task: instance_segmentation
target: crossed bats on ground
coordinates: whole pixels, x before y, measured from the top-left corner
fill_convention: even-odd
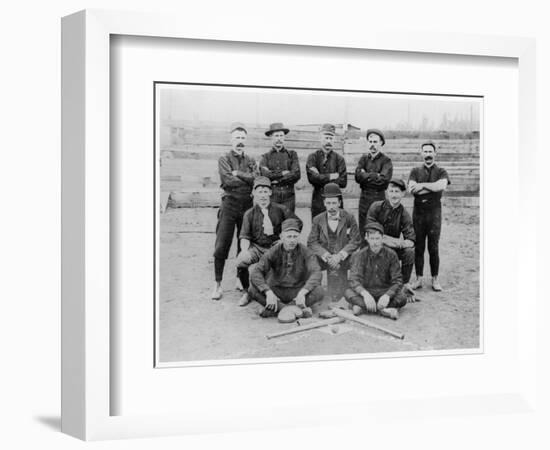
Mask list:
[[[337,307],[330,307],[334,317],[289,329],[279,332],[266,335],[266,339],[270,339],[300,332],[322,327],[337,324],[347,320],[355,322],[367,327],[379,330],[396,338],[403,340],[405,336],[403,333],[397,332],[372,322],[366,319],[355,316],[352,312],[341,309]]]

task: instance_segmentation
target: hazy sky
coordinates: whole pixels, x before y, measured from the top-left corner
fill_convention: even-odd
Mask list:
[[[161,119],[210,121],[224,123],[239,121],[249,124],[263,125],[277,121],[282,121],[289,125],[293,125],[329,122],[336,123],[349,123],[363,129],[373,127],[393,129],[404,123],[410,123],[415,129],[420,127],[423,120],[428,129],[438,128],[445,114],[450,121],[459,118],[468,125],[469,130],[480,130],[479,122],[481,103],[480,99],[408,95],[360,93],[348,93],[319,91],[243,88],[173,86],[169,87],[161,86],[160,91],[160,107]]]

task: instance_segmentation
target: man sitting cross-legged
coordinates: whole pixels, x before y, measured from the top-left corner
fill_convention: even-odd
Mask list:
[[[403,291],[401,271],[398,257],[393,250],[383,245],[384,228],[378,222],[372,222],[366,225],[366,239],[369,245],[353,255],[351,263],[349,287],[345,294],[346,299],[352,306],[353,313],[357,315],[365,311],[369,313],[376,313],[396,319],[398,315],[398,309],[404,306],[407,302],[407,297]]]
[[[393,178],[390,182],[386,191],[386,199],[372,203],[368,211],[366,220],[367,224],[373,222],[378,222],[383,226],[384,230],[383,244],[393,249],[401,262],[402,281],[407,292],[414,294],[413,290],[409,283],[414,263],[415,253],[415,234],[412,220],[410,215],[401,202],[405,192],[406,188],[405,182],[400,179]],[[414,302],[414,297],[412,294],[409,298]]]
[[[303,310],[305,317],[311,316],[312,312],[310,306],[324,298],[324,291],[321,286],[322,274],[316,256],[302,244],[298,243],[301,227],[300,219],[290,218],[282,222],[281,242],[273,246],[263,255],[258,263],[251,268],[249,294],[251,298],[265,307],[260,315],[264,317],[274,316],[286,304],[293,302]]]
[[[241,250],[237,257],[237,274],[245,292],[239,301],[239,306],[245,306],[251,301],[247,291],[249,286],[249,267],[258,262],[263,254],[270,248],[279,241],[282,222],[287,219],[296,217],[289,209],[282,205],[270,201],[272,193],[271,182],[267,177],[259,176],[254,181],[253,194],[253,207],[245,212],[239,237]]]

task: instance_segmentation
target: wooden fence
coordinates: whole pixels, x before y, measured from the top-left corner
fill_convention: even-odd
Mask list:
[[[173,127],[166,133],[169,137],[161,147],[160,187],[163,198],[167,200],[169,207],[206,207],[219,205],[221,191],[217,165],[218,158],[230,150],[229,135],[226,128],[197,126]],[[478,206],[480,186],[480,163],[479,140],[477,136],[454,136],[442,139],[440,134],[432,138],[438,147],[437,163],[448,170],[452,183],[448,188],[445,195],[447,203]],[[381,150],[392,159],[394,167],[394,176],[407,180],[412,167],[421,164],[419,149],[425,138],[413,137],[402,137],[395,133],[388,133],[389,137]],[[305,163],[308,155],[319,147],[319,134],[315,131],[293,129],[287,136],[285,143],[286,147],[298,153],[301,169],[301,179],[296,185],[297,205],[302,206],[310,205],[311,189],[305,171]],[[335,150],[344,156],[348,170],[348,185],[345,191],[345,198],[357,198],[361,192],[354,178],[354,171],[361,156],[367,149],[364,132],[345,131],[341,128],[336,137]],[[271,140],[264,136],[265,128],[249,129],[245,152],[259,161],[261,155],[270,150]],[[405,205],[410,204],[410,199],[405,199]]]

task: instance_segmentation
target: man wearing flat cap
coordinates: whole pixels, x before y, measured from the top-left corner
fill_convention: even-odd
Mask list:
[[[416,236],[415,249],[415,263],[416,281],[411,285],[414,289],[422,288],[425,246],[427,242],[432,280],[432,290],[441,292],[442,288],[438,280],[440,259],[439,258],[439,242],[441,230],[442,218],[441,198],[443,192],[451,182],[446,170],[435,164],[436,146],[434,142],[428,141],[421,144],[421,155],[424,163],[412,169],[409,178],[409,191],[414,195],[413,222]]]
[[[357,223],[353,215],[341,208],[340,198],[342,194],[338,184],[330,183],[324,186],[323,194],[326,211],[318,215],[313,219],[312,226],[307,243],[308,248],[316,254],[322,270],[327,270],[327,289],[332,301],[337,301],[342,297],[347,286],[347,279],[350,257],[359,247],[362,241],[358,229]]]
[[[298,242],[302,225],[300,219],[290,218],[282,222],[281,242],[271,247],[251,269],[249,293],[250,297],[260,303],[264,308],[260,314],[263,318],[276,315],[286,303],[294,303],[303,310],[306,317],[311,316],[311,305],[323,299],[324,291],[321,286],[322,274],[316,256],[306,247]]]
[[[401,179],[393,178],[390,182],[386,191],[386,200],[373,202],[368,211],[366,220],[367,224],[376,222],[382,225],[384,229],[384,234],[383,241],[384,245],[394,250],[401,262],[401,270],[403,282],[406,288],[412,293],[412,289],[409,283],[414,263],[415,253],[415,234],[412,220],[410,214],[403,206],[401,202],[406,190],[406,183]]]
[[[347,186],[347,172],[345,160],[342,156],[334,151],[335,130],[335,126],[331,124],[325,124],[321,126],[320,137],[321,148],[308,156],[306,163],[306,171],[309,182],[312,184],[313,188],[311,208],[312,219],[319,214],[325,211],[325,208],[322,194],[324,186],[329,183],[335,183],[342,189]]]
[[[241,250],[237,257],[237,274],[245,291],[238,305],[243,307],[249,303],[248,289],[249,285],[249,267],[258,262],[263,254],[279,241],[283,221],[289,218],[296,218],[293,212],[284,206],[270,201],[272,195],[271,182],[267,177],[259,176],[254,180],[253,197],[253,207],[245,212],[242,227],[239,235]]]
[[[223,191],[216,229],[216,236],[214,254],[215,286],[211,298],[218,301],[223,294],[221,285],[225,263],[231,246],[236,228],[238,236],[241,228],[244,213],[253,206],[251,194],[254,180],[257,174],[257,168],[254,159],[245,154],[244,151],[247,135],[246,127],[241,123],[233,123],[230,128],[231,140],[231,150],[219,158],[218,167],[221,184]]]
[[[355,172],[355,179],[361,188],[361,193],[359,203],[358,219],[360,235],[364,238],[367,212],[371,204],[376,201],[384,200],[386,190],[393,174],[393,165],[391,159],[380,151],[385,144],[385,139],[384,134],[380,130],[372,128],[366,131],[366,137],[368,150],[366,154],[361,157]]]
[[[285,206],[294,213],[295,210],[295,193],[294,186],[301,176],[299,162],[297,154],[294,150],[288,150],[285,146],[285,136],[289,133],[289,129],[285,127],[282,123],[271,123],[269,129],[264,134],[272,139],[272,147],[270,151],[262,155],[259,166],[260,174],[270,179],[272,184],[272,201]]]
[[[384,227],[375,221],[366,225],[366,238],[368,246],[354,254],[352,258],[349,279],[349,287],[345,294],[346,299],[352,306],[353,313],[358,315],[364,312],[375,313],[394,319],[398,318],[398,310],[407,303],[407,297],[403,290],[400,265],[396,253],[391,249],[383,245]]]

